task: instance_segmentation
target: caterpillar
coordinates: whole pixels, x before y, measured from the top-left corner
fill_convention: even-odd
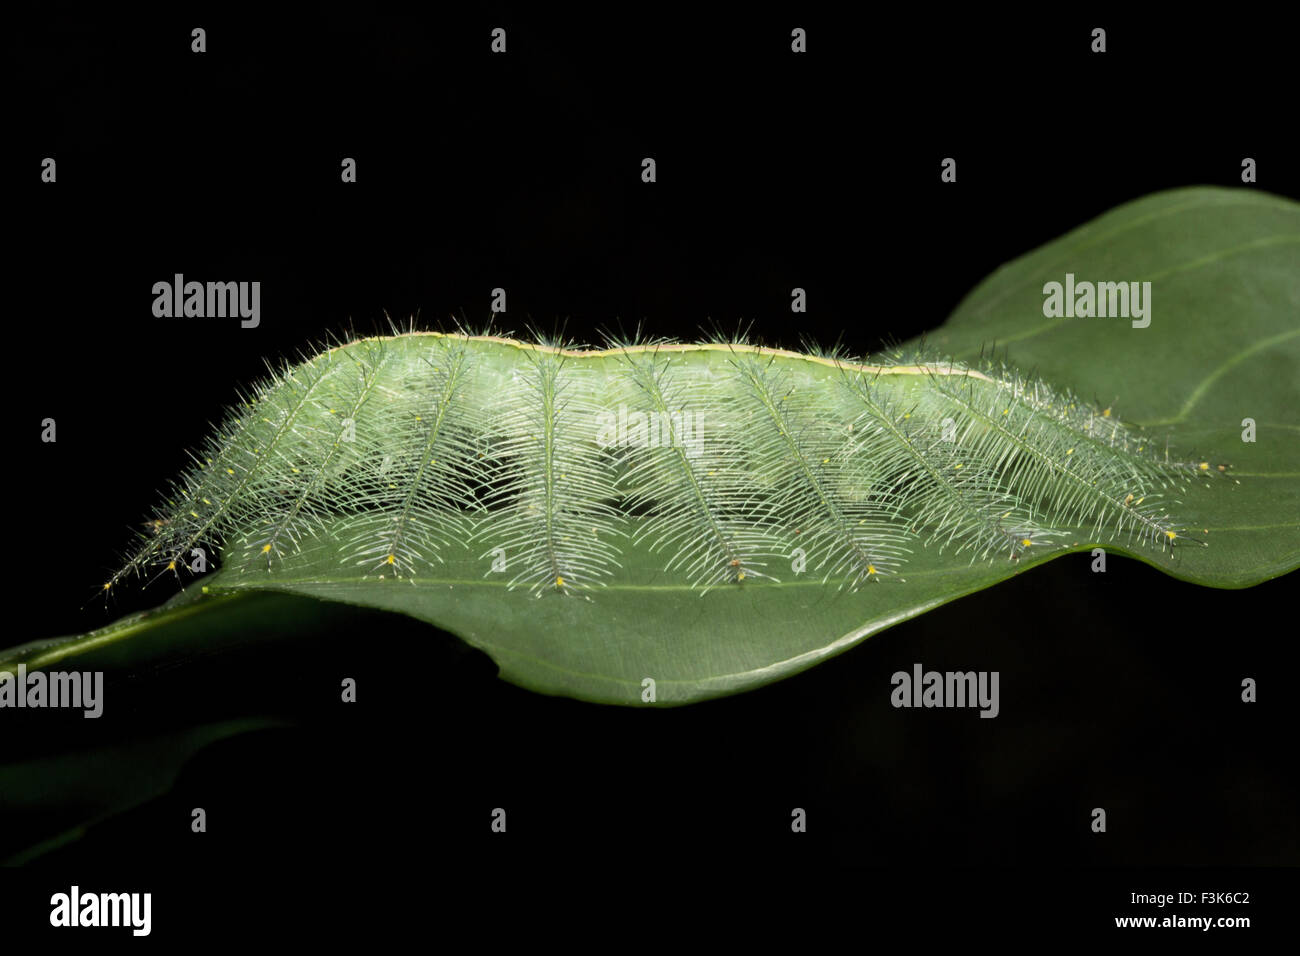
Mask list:
[[[786,351],[732,339],[687,343],[637,337],[591,351],[553,340],[524,341],[485,333],[397,331],[334,345],[297,364],[285,364],[240,399],[169,490],[133,549],[102,587],[108,593],[131,577],[184,572],[193,548],[218,548],[226,574],[292,573],[325,543],[340,574],[389,581],[413,580],[457,551],[482,559],[485,576],[505,568],[509,587],[537,595],[592,593],[626,573],[619,558],[631,544],[660,556],[660,573],[698,593],[779,582],[795,550],[826,584],[846,590],[902,580],[909,556],[919,547],[951,548],[975,561],[1013,561],[1080,529],[1162,549],[1196,538],[1173,516],[1178,488],[1208,472],[1202,464],[1178,459],[1107,409],[992,359],[963,365],[931,355],[895,353],[873,363],[835,350]]]

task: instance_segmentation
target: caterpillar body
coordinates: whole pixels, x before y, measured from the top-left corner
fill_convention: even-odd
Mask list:
[[[328,541],[342,575],[412,580],[459,550],[482,558],[485,576],[506,569],[509,585],[541,595],[592,591],[624,574],[621,558],[629,547],[645,548],[662,558],[661,572],[699,592],[783,581],[795,549],[829,586],[852,589],[898,579],[917,547],[952,548],[976,561],[1012,561],[1080,530],[1168,549],[1189,536],[1171,512],[1179,486],[1206,474],[1203,465],[1179,461],[1106,409],[995,362],[966,366],[919,354],[872,363],[833,352],[798,353],[737,342],[614,341],[602,351],[464,333],[409,332],[339,344],[271,376],[231,410],[187,471],[173,484],[129,558],[103,586],[107,592],[132,576],[184,570],[195,546],[219,547],[227,574],[291,573],[314,543]]]

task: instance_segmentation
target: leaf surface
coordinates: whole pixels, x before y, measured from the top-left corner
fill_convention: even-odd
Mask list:
[[[543,693],[626,705],[688,703],[750,689],[804,670],[881,630],[1063,554],[1097,547],[1134,556],[1185,580],[1218,587],[1246,587],[1296,568],[1300,556],[1300,205],[1245,190],[1187,189],[1131,202],[1001,268],[977,287],[927,343],[936,353],[972,363],[994,341],[1015,366],[1094,402],[1078,442],[1053,424],[1056,399],[1006,405],[984,385],[926,374],[856,380],[878,390],[855,397],[836,363],[704,350],[676,353],[682,394],[728,379],[722,423],[731,427],[725,460],[754,459],[739,479],[708,459],[679,453],[671,440],[657,459],[646,452],[618,480],[659,482],[649,495],[633,486],[631,501],[675,495],[659,516],[614,508],[604,491],[618,469],[573,427],[575,409],[590,417],[599,407],[580,384],[568,396],[556,365],[499,356],[492,376],[473,377],[445,356],[428,361],[443,399],[416,416],[423,393],[414,376],[381,384],[341,363],[304,370],[262,403],[274,413],[233,425],[187,493],[204,501],[152,545],[151,561],[178,555],[223,521],[242,529],[224,537],[223,567],[166,613],[222,616],[218,598],[270,590],[397,611],[435,624],[490,654],[504,679]],[[1135,329],[1126,318],[1048,318],[1043,286],[1068,274],[1081,281],[1151,282],[1151,323]],[[362,410],[366,401],[382,401],[385,416],[420,419],[392,462],[385,442],[362,436],[356,449],[337,444],[343,424],[312,425],[312,402]],[[485,452],[475,442],[498,394],[515,433],[493,466],[502,476],[482,513],[464,468]],[[1149,460],[1166,442],[1193,471],[1177,481],[1167,512],[1143,511]],[[385,471],[367,473],[364,499],[386,498],[385,511],[353,515],[319,504],[324,491],[357,488],[350,471],[383,454]],[[32,663],[52,663],[105,636],[50,641],[22,652]],[[675,384],[642,367],[642,394],[671,410]],[[912,415],[934,424],[951,415],[960,433],[952,452],[931,440]],[[971,456],[1024,468],[958,479]],[[627,355],[577,359],[587,375],[605,375]],[[426,514],[451,502],[460,509],[456,525],[427,520]],[[1110,432],[1112,414],[1146,427],[1142,433]],[[1007,521],[1017,522],[1008,554],[995,549]],[[844,453],[862,435],[872,436],[874,454]],[[1255,422],[1255,442],[1242,442],[1244,419]],[[341,491],[331,500],[354,504],[363,496]],[[925,488],[925,502],[907,500],[907,489]],[[796,570],[799,550],[815,566]],[[753,500],[735,520],[741,494]]]

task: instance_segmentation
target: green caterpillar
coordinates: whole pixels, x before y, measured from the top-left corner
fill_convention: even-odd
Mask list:
[[[136,549],[104,586],[107,592],[131,575],[184,570],[196,548],[220,547],[227,575],[291,571],[319,544],[328,544],[343,575],[390,580],[414,579],[456,551],[472,550],[485,570],[535,594],[591,592],[620,577],[620,556],[631,542],[662,556],[662,573],[698,592],[781,581],[794,555],[830,585],[851,589],[900,577],[910,552],[922,544],[968,552],[972,560],[1014,560],[1074,529],[1105,530],[1151,547],[1171,547],[1188,533],[1169,512],[1172,491],[1209,465],[1178,461],[1106,410],[991,361],[972,368],[918,355],[872,364],[833,352],[802,354],[736,342],[616,341],[600,352],[465,333],[409,332],[341,344],[272,376],[239,402],[166,496]]]

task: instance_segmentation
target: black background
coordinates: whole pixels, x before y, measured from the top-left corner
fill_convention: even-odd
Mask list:
[[[509,293],[501,329],[559,331],[590,345],[619,327],[682,337],[741,326],[762,342],[797,347],[804,336],[864,353],[932,328],[992,269],[1123,202],[1163,188],[1239,184],[1241,157],[1257,158],[1261,190],[1300,196],[1283,28],[1254,12],[1246,25],[1142,22],[1128,14],[1038,15],[1025,24],[990,16],[845,14],[788,9],[552,15],[528,8],[402,15],[350,8],[281,20],[202,13],[62,18],[13,25],[7,51],[13,131],[6,157],[10,273],[8,467],[28,505],[9,517],[11,606],[28,615],[4,643],[89,629],[173,593],[165,582],[104,610],[95,588],[239,384],[331,335],[387,329],[386,315],[431,327],[486,321],[494,286]],[[898,867],[1026,866],[1041,905],[1062,885],[1085,886],[1088,918],[1124,915],[1128,890],[1160,890],[1160,880],[1139,870],[1060,873],[1059,866],[1295,866],[1300,860],[1294,776],[1293,625],[1283,613],[1295,576],[1236,593],[1196,588],[1114,555],[1104,576],[1076,554],[906,623],[803,675],[743,696],[675,711],[640,712],[539,697],[499,682],[488,659],[410,620],[340,608],[332,631],[236,652],[120,691],[97,733],[127,735],[158,722],[271,712],[294,725],[213,745],[187,764],[172,794],[102,826],[45,859],[34,905],[42,920],[50,887],[129,861],[144,888],[178,865],[210,871],[359,864],[340,879],[397,879],[404,866],[571,864],[583,872],[857,863]],[[1001,671],[1002,716],[892,709],[887,676],[917,661],[929,668]],[[262,324],[153,318],[151,285],[178,272],[197,279],[262,281]],[[1229,890],[1263,875],[1197,870],[1174,881]],[[339,675],[358,678],[361,703],[337,704]],[[508,808],[508,837],[488,833],[489,809]],[[810,53],[789,54],[791,26],[808,28]],[[808,289],[809,314],[790,316],[791,287]],[[208,809],[210,833],[189,833],[192,806]],[[491,27],[508,29],[508,54],[489,54]],[[1240,704],[1242,677],[1258,678],[1260,703]],[[809,810],[809,833],[789,833],[792,806]],[[38,182],[42,157],[58,159],[58,185]],[[41,445],[36,422],[57,419],[58,444]],[[1109,53],[1088,52],[1095,25],[1108,27]],[[357,159],[358,184],[339,183],[341,157]],[[1108,808],[1109,832],[1089,832],[1092,807]],[[205,26],[209,53],[191,54],[189,30]],[[940,183],[939,161],[957,157],[958,183]],[[640,182],[642,157],[657,159],[658,183]]]

